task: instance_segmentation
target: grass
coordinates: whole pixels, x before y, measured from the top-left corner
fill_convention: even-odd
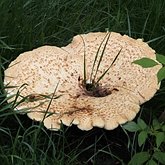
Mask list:
[[[107,0],[103,1],[91,0],[87,1],[83,0],[55,0],[19,0],[15,1],[9,0],[0,0],[0,18],[1,22],[0,31],[0,95],[0,163],[6,165],[16,164],[20,165],[33,164],[43,165],[56,164],[63,165],[67,164],[71,165],[94,164],[96,165],[101,163],[110,164],[127,164],[134,153],[145,150],[146,145],[143,149],[139,148],[132,133],[126,132],[120,127],[112,131],[108,131],[96,128],[87,132],[80,131],[75,127],[68,128],[63,126],[60,132],[52,132],[45,129],[41,123],[33,122],[25,115],[20,115],[11,110],[11,105],[7,104],[4,91],[3,80],[3,71],[9,64],[13,60],[21,53],[46,44],[50,45],[63,46],[68,44],[74,35],[94,31],[104,31],[108,28],[109,31],[114,31],[129,35],[135,38],[144,38],[144,41],[148,41],[149,45],[161,54],[165,54],[165,1],[163,0],[146,0],[132,1],[128,0],[124,1]],[[163,81],[160,89],[153,99],[142,106],[141,117],[149,124],[154,117],[159,117],[165,107],[164,100],[164,93],[165,82]],[[128,147],[129,141],[132,148]]]

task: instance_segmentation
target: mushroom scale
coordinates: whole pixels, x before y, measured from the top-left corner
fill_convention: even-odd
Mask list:
[[[25,111],[32,120],[43,121],[44,125],[49,129],[56,130],[60,129],[61,122],[69,127],[73,124],[77,125],[80,130],[89,130],[95,127],[104,128],[108,130],[111,130],[117,127],[117,126],[133,119],[140,110],[140,105],[150,99],[155,93],[159,87],[156,75],[161,66],[161,64],[151,68],[142,68],[142,67],[132,63],[135,60],[146,57],[156,60],[155,53],[149,46],[140,39],[136,40],[124,35],[123,36],[118,33],[113,32],[109,33],[98,32],[96,33],[89,33],[75,36],[70,44],[65,47],[60,48],[55,46],[43,46],[28,52],[23,53],[9,65],[9,67],[5,72],[5,84],[18,87],[12,88],[6,88],[8,96],[15,95],[8,101],[11,102],[16,98],[19,103],[16,107],[15,110],[22,112],[26,109],[28,111]],[[84,81],[84,66],[86,70],[86,78]],[[84,58],[85,56],[85,65],[84,65]],[[96,60],[96,53],[98,57]]]

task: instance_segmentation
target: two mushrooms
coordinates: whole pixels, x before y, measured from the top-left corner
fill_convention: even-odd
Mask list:
[[[108,130],[111,130],[117,127],[117,126],[133,119],[140,110],[140,105],[150,99],[155,93],[159,87],[157,80],[156,73],[160,69],[160,65],[145,69],[140,66],[132,62],[143,57],[147,57],[155,60],[155,51],[150,48],[146,43],[139,39],[136,40],[124,35],[123,36],[118,33],[113,32],[109,33],[98,32],[96,33],[89,33],[75,36],[70,44],[65,47],[48,46],[44,46],[22,54],[18,56],[16,60],[13,61],[5,72],[5,83],[11,86],[15,86],[15,88],[7,88],[7,94],[12,97],[9,101],[17,102],[15,109],[20,112],[27,112],[27,115],[32,119],[38,121],[43,121],[44,125],[49,129],[54,130],[60,129],[61,123],[68,126],[75,124],[80,130],[89,130],[95,127],[104,128]]]

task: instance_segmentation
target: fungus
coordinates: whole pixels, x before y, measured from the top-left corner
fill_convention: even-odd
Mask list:
[[[65,47],[60,48],[53,46],[43,46],[28,52],[23,53],[9,65],[9,67],[5,72],[5,83],[17,87],[12,89],[7,88],[7,93],[9,96],[14,94],[17,95],[19,90],[19,96],[12,97],[9,101],[11,101],[17,97],[18,104],[15,109],[16,110],[22,112],[21,109],[28,109],[27,114],[31,119],[38,121],[42,121],[47,128],[53,130],[59,130],[61,123],[68,126],[75,124],[82,130],[89,130],[95,127],[104,128],[108,130],[111,130],[117,127],[117,126],[133,119],[140,110],[140,105],[152,98],[159,87],[156,74],[162,65],[158,65],[151,68],[143,68],[140,66],[133,63],[135,60],[146,57],[156,60],[155,51],[150,48],[148,44],[139,39],[136,40],[124,35],[123,36],[118,33],[113,32],[109,33],[98,32],[96,33],[89,33],[75,36],[70,44]],[[25,101],[20,101],[23,97]]]

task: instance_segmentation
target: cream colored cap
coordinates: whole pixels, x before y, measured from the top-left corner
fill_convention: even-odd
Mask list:
[[[10,64],[8,69],[5,72],[5,84],[10,83],[9,85],[18,87],[11,90],[7,89],[7,95],[16,94],[18,89],[24,84],[26,84],[20,92],[21,97],[18,98],[18,101],[24,97],[28,96],[25,102],[20,103],[16,108],[19,112],[21,109],[28,108],[28,115],[31,119],[39,121],[43,120],[44,124],[48,129],[55,130],[60,129],[60,124],[62,123],[68,126],[75,124],[82,130],[89,130],[95,127],[104,128],[108,130],[111,130],[117,127],[117,126],[133,119],[140,110],[140,105],[152,98],[159,87],[156,75],[161,66],[161,64],[151,68],[142,68],[141,66],[131,63],[135,60],[146,57],[156,60],[155,53],[146,43],[141,40],[135,40],[125,35],[123,36],[118,33],[110,32],[112,33],[95,32],[97,33],[89,33],[75,36],[70,44],[65,47],[60,48],[53,46],[44,46],[22,54]],[[98,58],[96,61],[96,65],[93,70],[93,73],[95,73],[99,59],[105,47],[105,49],[95,80],[97,81],[99,78],[113,62],[116,56],[118,56],[113,65],[99,82],[99,87],[92,91],[88,91],[84,85],[84,55],[85,53],[86,65],[86,80],[89,81],[90,79],[93,63],[98,51]],[[50,99],[53,95],[54,91],[57,86],[57,89],[54,98]],[[46,95],[50,97],[50,98],[44,96]]]

